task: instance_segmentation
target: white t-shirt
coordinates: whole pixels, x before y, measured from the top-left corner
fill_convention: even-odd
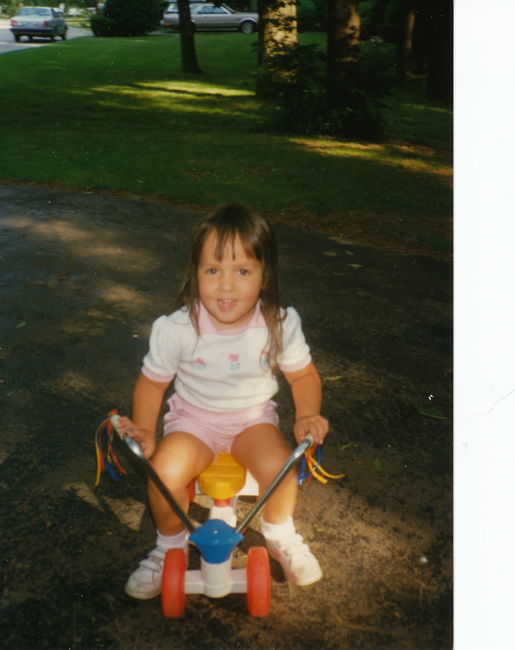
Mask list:
[[[258,303],[251,319],[245,327],[231,330],[216,330],[206,309],[200,304],[199,319],[200,337],[196,333],[187,310],[181,309],[168,316],[161,316],[153,324],[150,337],[149,351],[144,358],[142,371],[145,376],[156,381],[170,382],[175,378],[175,391],[186,401],[200,408],[216,412],[232,412],[239,411],[261,404],[274,396],[278,390],[278,383],[269,366],[268,331]],[[289,307],[281,312],[287,316],[282,323],[283,335],[283,350],[278,360],[280,370],[292,372],[304,368],[311,360],[310,352],[302,331],[300,318],[294,307]]]

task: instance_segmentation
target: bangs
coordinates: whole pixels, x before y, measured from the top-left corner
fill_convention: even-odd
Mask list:
[[[255,233],[248,228],[242,228],[242,224],[218,224],[205,233],[204,240],[204,244],[210,234],[214,232],[216,237],[215,256],[217,261],[221,261],[227,246],[231,246],[233,258],[235,257],[235,240],[239,238],[246,255],[259,261],[263,261],[263,251],[258,238]]]

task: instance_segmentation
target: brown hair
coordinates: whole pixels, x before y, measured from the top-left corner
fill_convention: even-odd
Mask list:
[[[176,300],[176,308],[187,308],[198,335],[199,332],[198,317],[198,302],[199,298],[197,274],[203,246],[211,232],[217,232],[216,252],[217,259],[221,259],[227,243],[233,243],[237,235],[247,255],[256,259],[262,264],[263,284],[260,295],[262,312],[269,332],[270,362],[272,369],[276,371],[278,358],[282,351],[282,322],[285,316],[281,316],[279,290],[277,245],[275,234],[268,220],[256,211],[241,204],[228,204],[214,210],[198,222],[192,232],[190,252],[183,281]]]

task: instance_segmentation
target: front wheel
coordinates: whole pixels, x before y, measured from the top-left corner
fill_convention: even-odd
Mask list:
[[[249,21],[244,21],[246,22],[243,22],[240,28],[241,32],[245,34],[251,34],[254,32],[255,28],[255,24]]]
[[[183,616],[185,607],[185,584],[186,562],[186,554],[184,550],[179,548],[171,548],[166,554],[164,563],[162,583],[162,611],[164,616],[168,618],[178,618]]]
[[[67,30],[64,30],[62,35],[61,36],[61,37],[64,42],[67,38]]]
[[[268,615],[270,607],[271,595],[271,584],[269,559],[267,550],[263,547],[251,547],[248,553],[246,573],[247,575],[247,604],[249,613],[255,617],[264,617]]]

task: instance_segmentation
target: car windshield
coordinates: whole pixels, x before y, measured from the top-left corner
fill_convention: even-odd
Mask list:
[[[51,10],[49,8],[35,7],[25,7],[20,9],[17,15],[22,16],[28,16],[32,15],[39,16],[47,16],[51,14]]]

